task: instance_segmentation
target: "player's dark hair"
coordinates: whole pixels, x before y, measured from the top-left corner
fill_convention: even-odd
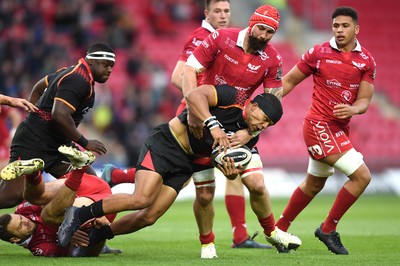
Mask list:
[[[7,228],[12,218],[10,214],[5,214],[1,216],[0,217],[0,239],[4,241],[10,242],[10,239],[15,236],[13,235],[12,235],[8,232]]]
[[[96,43],[90,46],[88,52],[87,50],[87,54],[99,51],[108,52],[110,53],[114,53],[114,50],[108,44],[104,43]]]
[[[346,6],[342,6],[335,9],[332,15],[332,20],[339,16],[347,16],[351,17],[354,23],[357,24],[358,22],[358,14],[356,10],[352,7]]]
[[[230,0],[205,0],[205,7],[208,11],[209,9],[209,7],[212,2],[226,2],[230,3]]]

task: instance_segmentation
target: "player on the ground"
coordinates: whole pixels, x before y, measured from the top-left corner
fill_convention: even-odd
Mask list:
[[[41,172],[44,168],[44,161],[38,158],[27,160],[18,160],[11,163],[4,168],[1,173],[3,179],[7,181],[20,177],[25,177],[24,194],[25,201],[18,206],[14,214],[5,214],[0,216],[0,238],[5,241],[16,244],[30,250],[33,255],[38,256],[56,257],[63,256],[98,256],[104,246],[104,241],[90,247],[86,247],[89,243],[85,242],[83,247],[61,247],[58,243],[57,234],[58,228],[64,218],[65,209],[72,205],[78,206],[87,205],[106,197],[111,194],[111,190],[105,182],[95,176],[84,173],[86,167],[90,165],[94,161],[95,157],[90,151],[81,152],[71,147],[61,146],[59,151],[69,158],[71,162],[70,166],[73,171],[69,173],[63,178],[46,183],[43,180]],[[96,223],[112,222],[116,215],[111,215],[106,218],[96,221]],[[98,230],[87,226],[85,230]]]

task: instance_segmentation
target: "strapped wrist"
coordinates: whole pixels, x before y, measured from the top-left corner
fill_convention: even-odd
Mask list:
[[[81,136],[77,142],[77,144],[78,144],[84,148],[86,148],[88,144],[88,140],[82,135]]]

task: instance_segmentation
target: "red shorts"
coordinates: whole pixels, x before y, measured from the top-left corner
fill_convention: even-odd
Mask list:
[[[333,123],[311,119],[305,118],[303,124],[303,135],[306,146],[310,155],[313,159],[317,160],[333,155],[342,153],[350,150],[353,146],[349,138],[349,130],[347,126],[343,127]]]
[[[112,193],[110,186],[103,180],[101,178],[85,173],[84,172],[82,179],[82,181],[77,192],[76,196],[79,197],[86,197],[91,199],[96,202],[101,200],[111,195]],[[109,214],[111,215],[106,215],[107,219],[111,222],[115,220],[116,214]]]
[[[176,112],[176,116],[178,116],[186,107],[186,100],[183,98],[181,101],[181,103],[178,108]]]

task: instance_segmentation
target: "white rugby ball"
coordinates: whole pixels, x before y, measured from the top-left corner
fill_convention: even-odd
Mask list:
[[[233,158],[234,160],[235,167],[239,167],[239,164],[243,166],[244,167],[250,162],[252,155],[251,151],[248,147],[244,145],[242,147],[234,149],[227,149],[226,153],[223,152],[219,153],[219,147],[216,147],[212,152],[211,156],[211,160],[214,166],[221,165],[225,159],[223,159],[227,157],[229,158]]]

